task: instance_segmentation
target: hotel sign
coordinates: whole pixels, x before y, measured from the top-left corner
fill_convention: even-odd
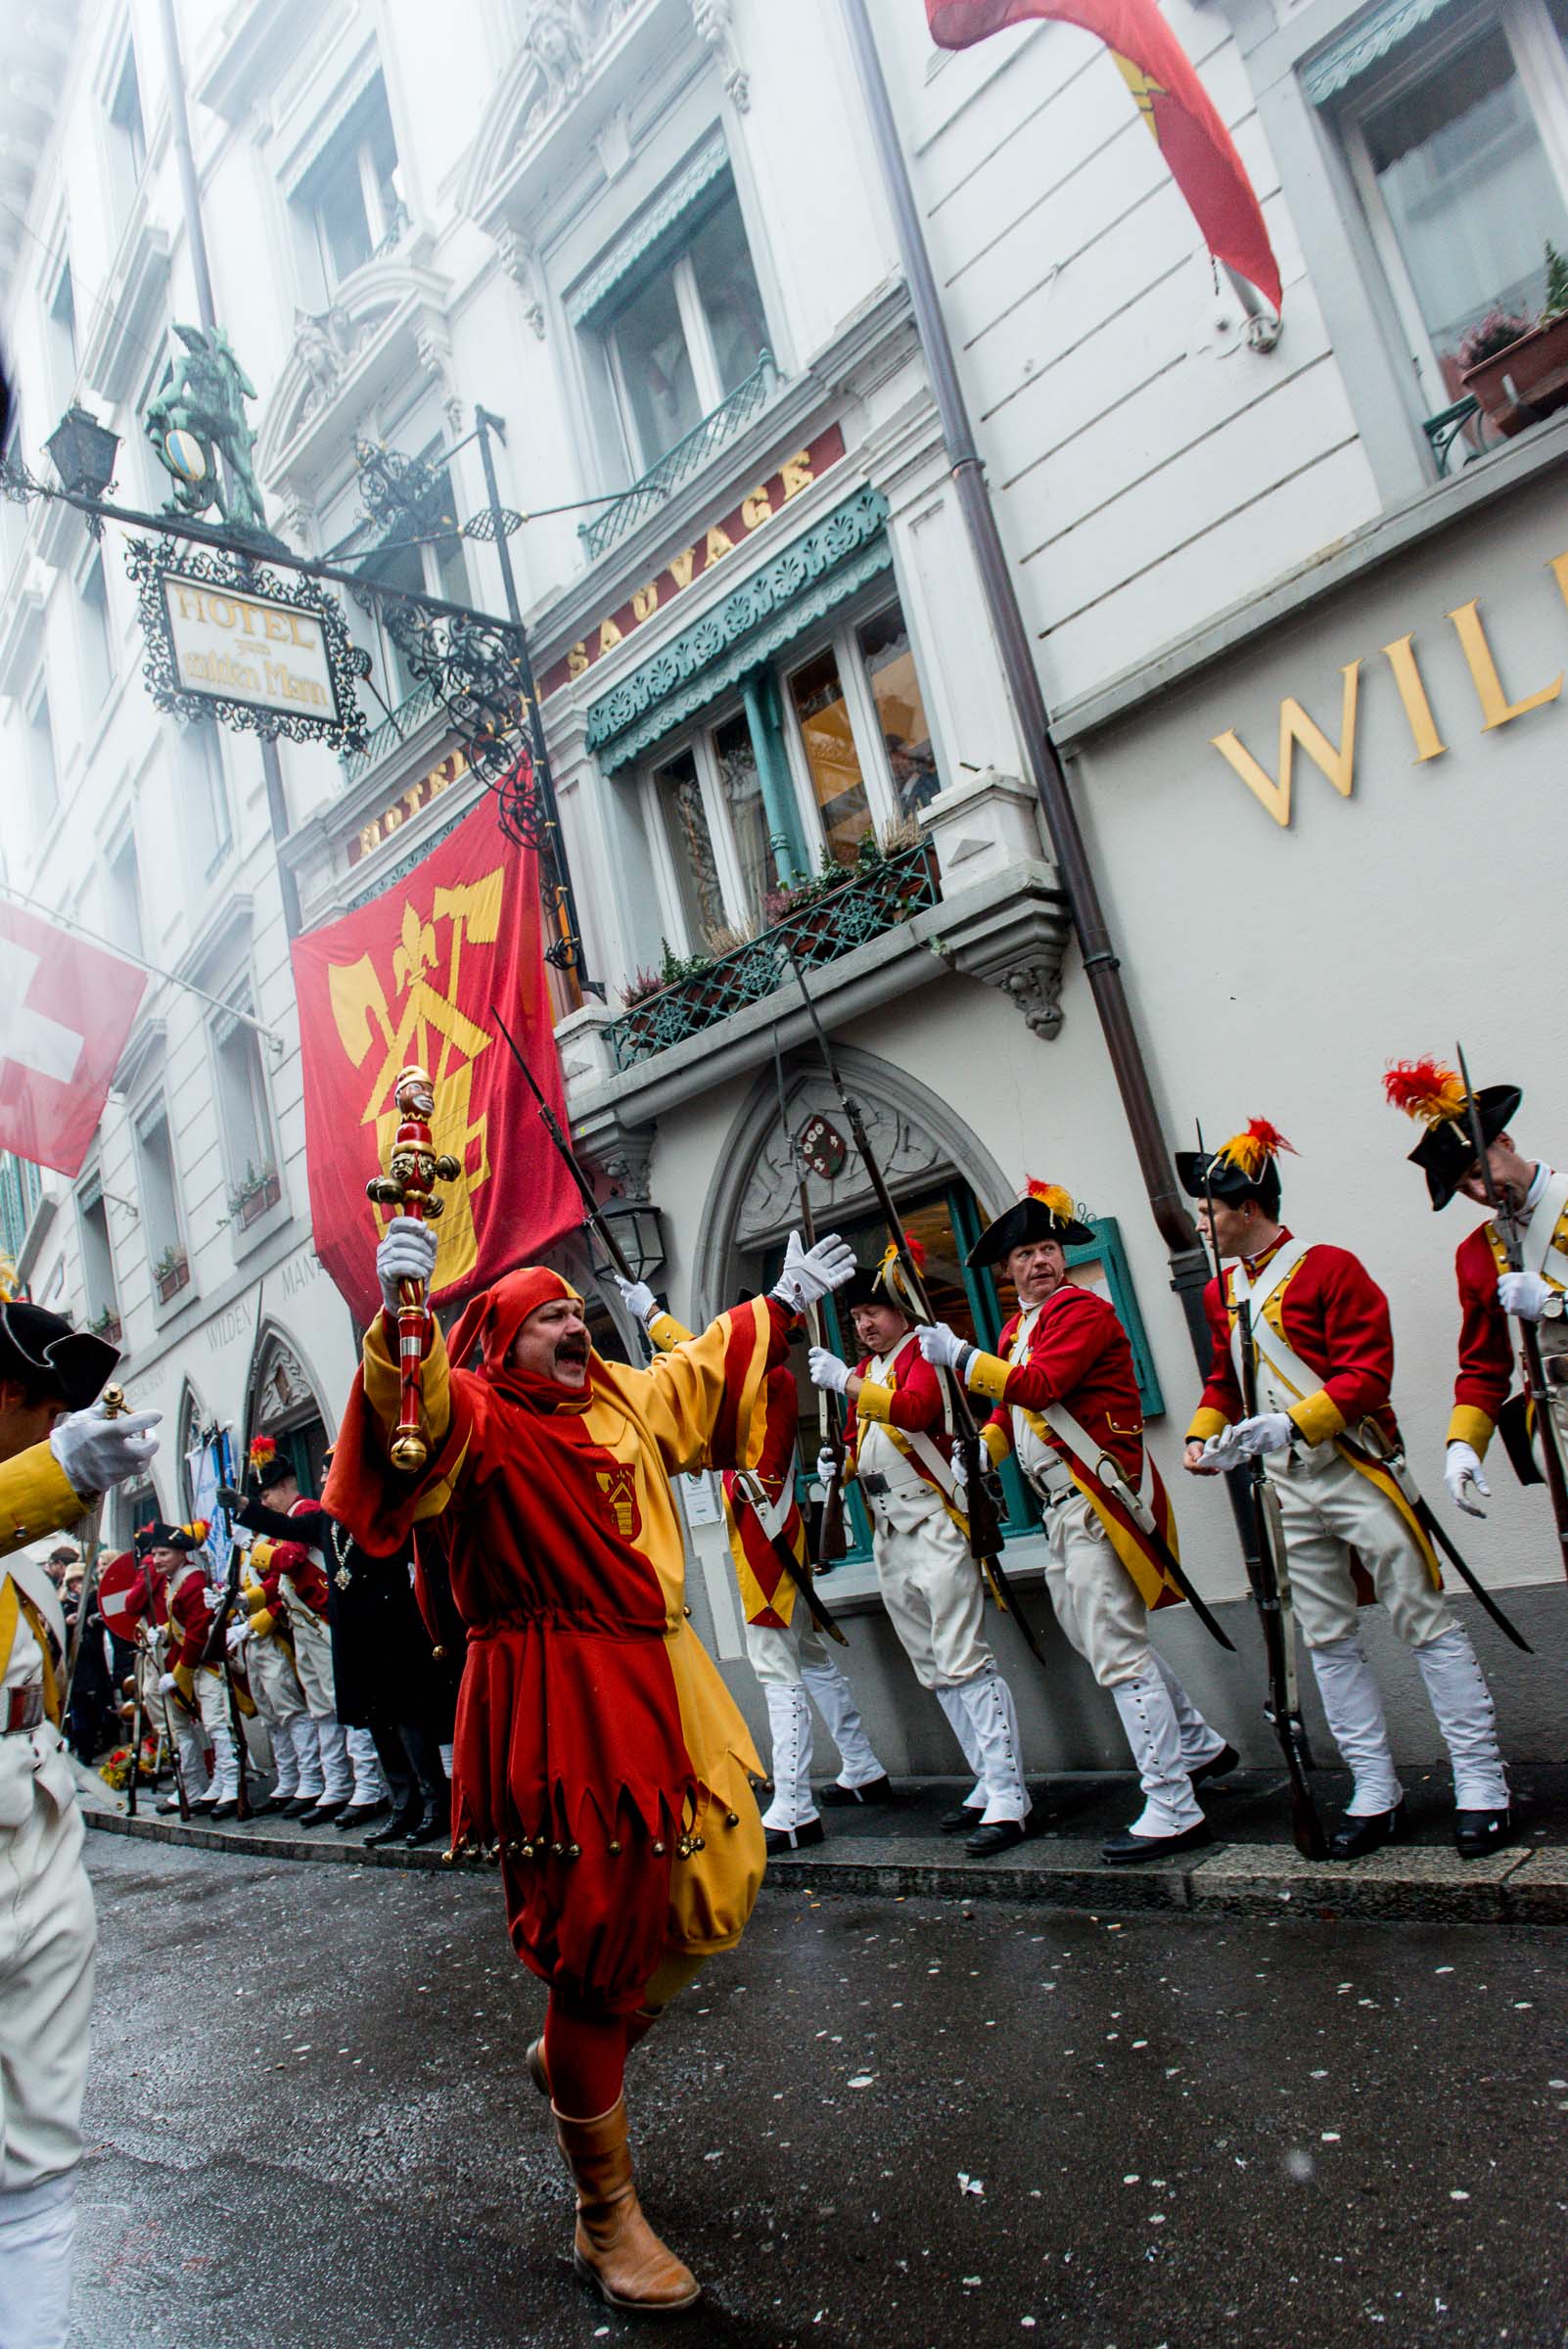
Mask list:
[[[835,425],[783,462],[778,471],[745,496],[731,513],[706,530],[596,625],[542,676],[538,690],[542,701],[581,675],[765,527],[777,512],[814,484],[845,456],[843,431]]]

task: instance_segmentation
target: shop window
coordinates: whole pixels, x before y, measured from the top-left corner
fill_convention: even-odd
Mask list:
[[[634,469],[646,473],[755,371],[767,342],[762,303],[733,182],[725,171],[702,212],[683,217],[677,232],[660,243],[633,285],[609,314],[595,313],[592,329],[607,361],[622,425]]]
[[[1346,151],[1424,402],[1436,420],[1467,395],[1461,380],[1466,339],[1496,311],[1535,323],[1545,299],[1545,243],[1568,252],[1568,69],[1557,17],[1543,0],[1504,0],[1500,9],[1443,12],[1387,51],[1335,96]],[[1465,428],[1472,445],[1481,438],[1478,421]]]
[[[900,818],[911,815],[940,790],[935,755],[906,626],[897,606],[864,622],[856,631],[856,643],[872,694],[880,733]]]
[[[406,218],[398,191],[398,154],[382,76],[378,73],[332,138],[327,150],[297,189],[293,206],[308,230],[324,298],[331,295],[350,274],[398,234]]]
[[[861,840],[872,826],[871,806],[836,651],[830,646],[790,678],[790,692],[827,852],[839,863],[853,862]]]
[[[129,41],[110,103],[109,115],[117,161],[117,174],[122,195],[129,195],[140,182],[147,159],[147,140],[134,47]]]

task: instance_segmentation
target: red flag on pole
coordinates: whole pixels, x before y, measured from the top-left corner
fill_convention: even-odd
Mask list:
[[[1233,143],[1188,58],[1153,0],[926,0],[930,29],[936,44],[950,49],[964,48],[1001,29],[1038,19],[1074,23],[1106,43],[1213,254],[1244,277],[1280,310],[1281,279],[1257,196]]]
[[[579,1195],[546,1136],[531,1097],[492,1025],[491,1006],[499,1007],[563,1126],[568,1118],[542,957],[542,917],[535,856],[502,838],[489,801],[482,803],[411,873],[355,913],[296,940],[292,951],[300,1013],[310,1196],[316,1254],[361,1320],[380,1310],[373,1256],[384,1218],[366,1199],[365,1181],[383,1171],[386,1147],[399,1120],[392,1099],[395,1077],[412,1060],[429,1070],[435,1085],[434,1148],[459,1160],[464,1176],[445,1188],[433,1295],[438,1303],[455,1302],[484,1287],[582,1222]]]
[[[98,1128],[109,1088],[146,988],[146,974],[111,951],[83,941],[21,906],[0,899],[0,1149],[71,1177],[78,1174]]]

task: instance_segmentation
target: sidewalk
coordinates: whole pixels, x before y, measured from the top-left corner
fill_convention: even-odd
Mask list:
[[[1520,1766],[1512,1772],[1520,1837],[1508,1850],[1466,1863],[1452,1848],[1447,1772],[1406,1773],[1414,1840],[1351,1865],[1306,1863],[1291,1843],[1282,1773],[1241,1772],[1205,1795],[1215,1847],[1179,1855],[1170,1865],[1106,1866],[1098,1843],[1135,1815],[1138,1794],[1130,1775],[1065,1774],[1033,1786],[1038,1815],[1048,1812],[1046,1830],[996,1860],[973,1862],[935,1822],[968,1788],[955,1779],[902,1780],[896,1805],[824,1812],[826,1842],[769,1863],[768,1885],[812,1893],[1043,1903],[1113,1914],[1177,1910],[1198,1913],[1461,1922],[1568,1923],[1568,1766]],[[147,1793],[136,1820],[92,1773],[77,1771],[89,1828],[251,1858],[438,1870],[448,1867],[440,1847],[365,1849],[360,1838],[269,1817],[248,1824],[191,1825],[158,1816]],[[1349,1793],[1349,1778],[1327,1771],[1314,1773],[1320,1809],[1330,1819]]]

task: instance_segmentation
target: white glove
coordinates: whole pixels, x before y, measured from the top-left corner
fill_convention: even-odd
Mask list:
[[[165,1672],[160,1677],[159,1687],[160,1693],[163,1695],[178,1692],[178,1681],[173,1674]]]
[[[967,1343],[947,1325],[940,1323],[920,1326],[917,1331],[917,1342],[921,1353],[926,1360],[944,1368],[956,1368],[967,1349]]]
[[[392,1218],[376,1252],[376,1269],[386,1311],[391,1319],[395,1320],[399,1306],[398,1285],[402,1279],[429,1280],[435,1268],[438,1238],[434,1227],[419,1219],[401,1216]]]
[[[808,1350],[808,1373],[813,1386],[825,1392],[843,1394],[847,1392],[850,1370],[845,1362],[825,1348],[813,1347]]]
[[[657,1300],[650,1286],[645,1282],[628,1280],[618,1274],[614,1274],[615,1283],[628,1312],[643,1325],[647,1325],[657,1311]]]
[[[1472,1496],[1477,1493],[1484,1497],[1490,1497],[1490,1488],[1485,1480],[1480,1457],[1472,1446],[1462,1441],[1453,1441],[1448,1445],[1444,1468],[1445,1483],[1453,1500],[1464,1513],[1483,1518],[1487,1512],[1478,1506]]]
[[[248,1636],[248,1626],[243,1623],[235,1623],[229,1627],[226,1636],[227,1651],[232,1655],[238,1656],[246,1644]]]
[[[1286,1412],[1265,1412],[1243,1420],[1230,1432],[1242,1458],[1267,1455],[1287,1449],[1296,1432],[1295,1425]]]
[[[48,1439],[51,1451],[72,1489],[81,1497],[96,1495],[143,1472],[158,1451],[158,1439],[147,1432],[161,1422],[161,1412],[106,1414],[102,1402],[57,1419]]]
[[[831,1486],[837,1475],[837,1463],[832,1450],[824,1445],[819,1451],[815,1463],[815,1479],[826,1486]]]
[[[1499,1303],[1505,1313],[1524,1320],[1537,1321],[1541,1316],[1543,1306],[1554,1292],[1552,1286],[1538,1272],[1528,1269],[1500,1273],[1499,1278],[1497,1292]]]
[[[857,1267],[852,1247],[837,1234],[823,1235],[808,1252],[798,1232],[790,1232],[783,1268],[771,1294],[793,1312],[799,1313],[850,1280]]]

